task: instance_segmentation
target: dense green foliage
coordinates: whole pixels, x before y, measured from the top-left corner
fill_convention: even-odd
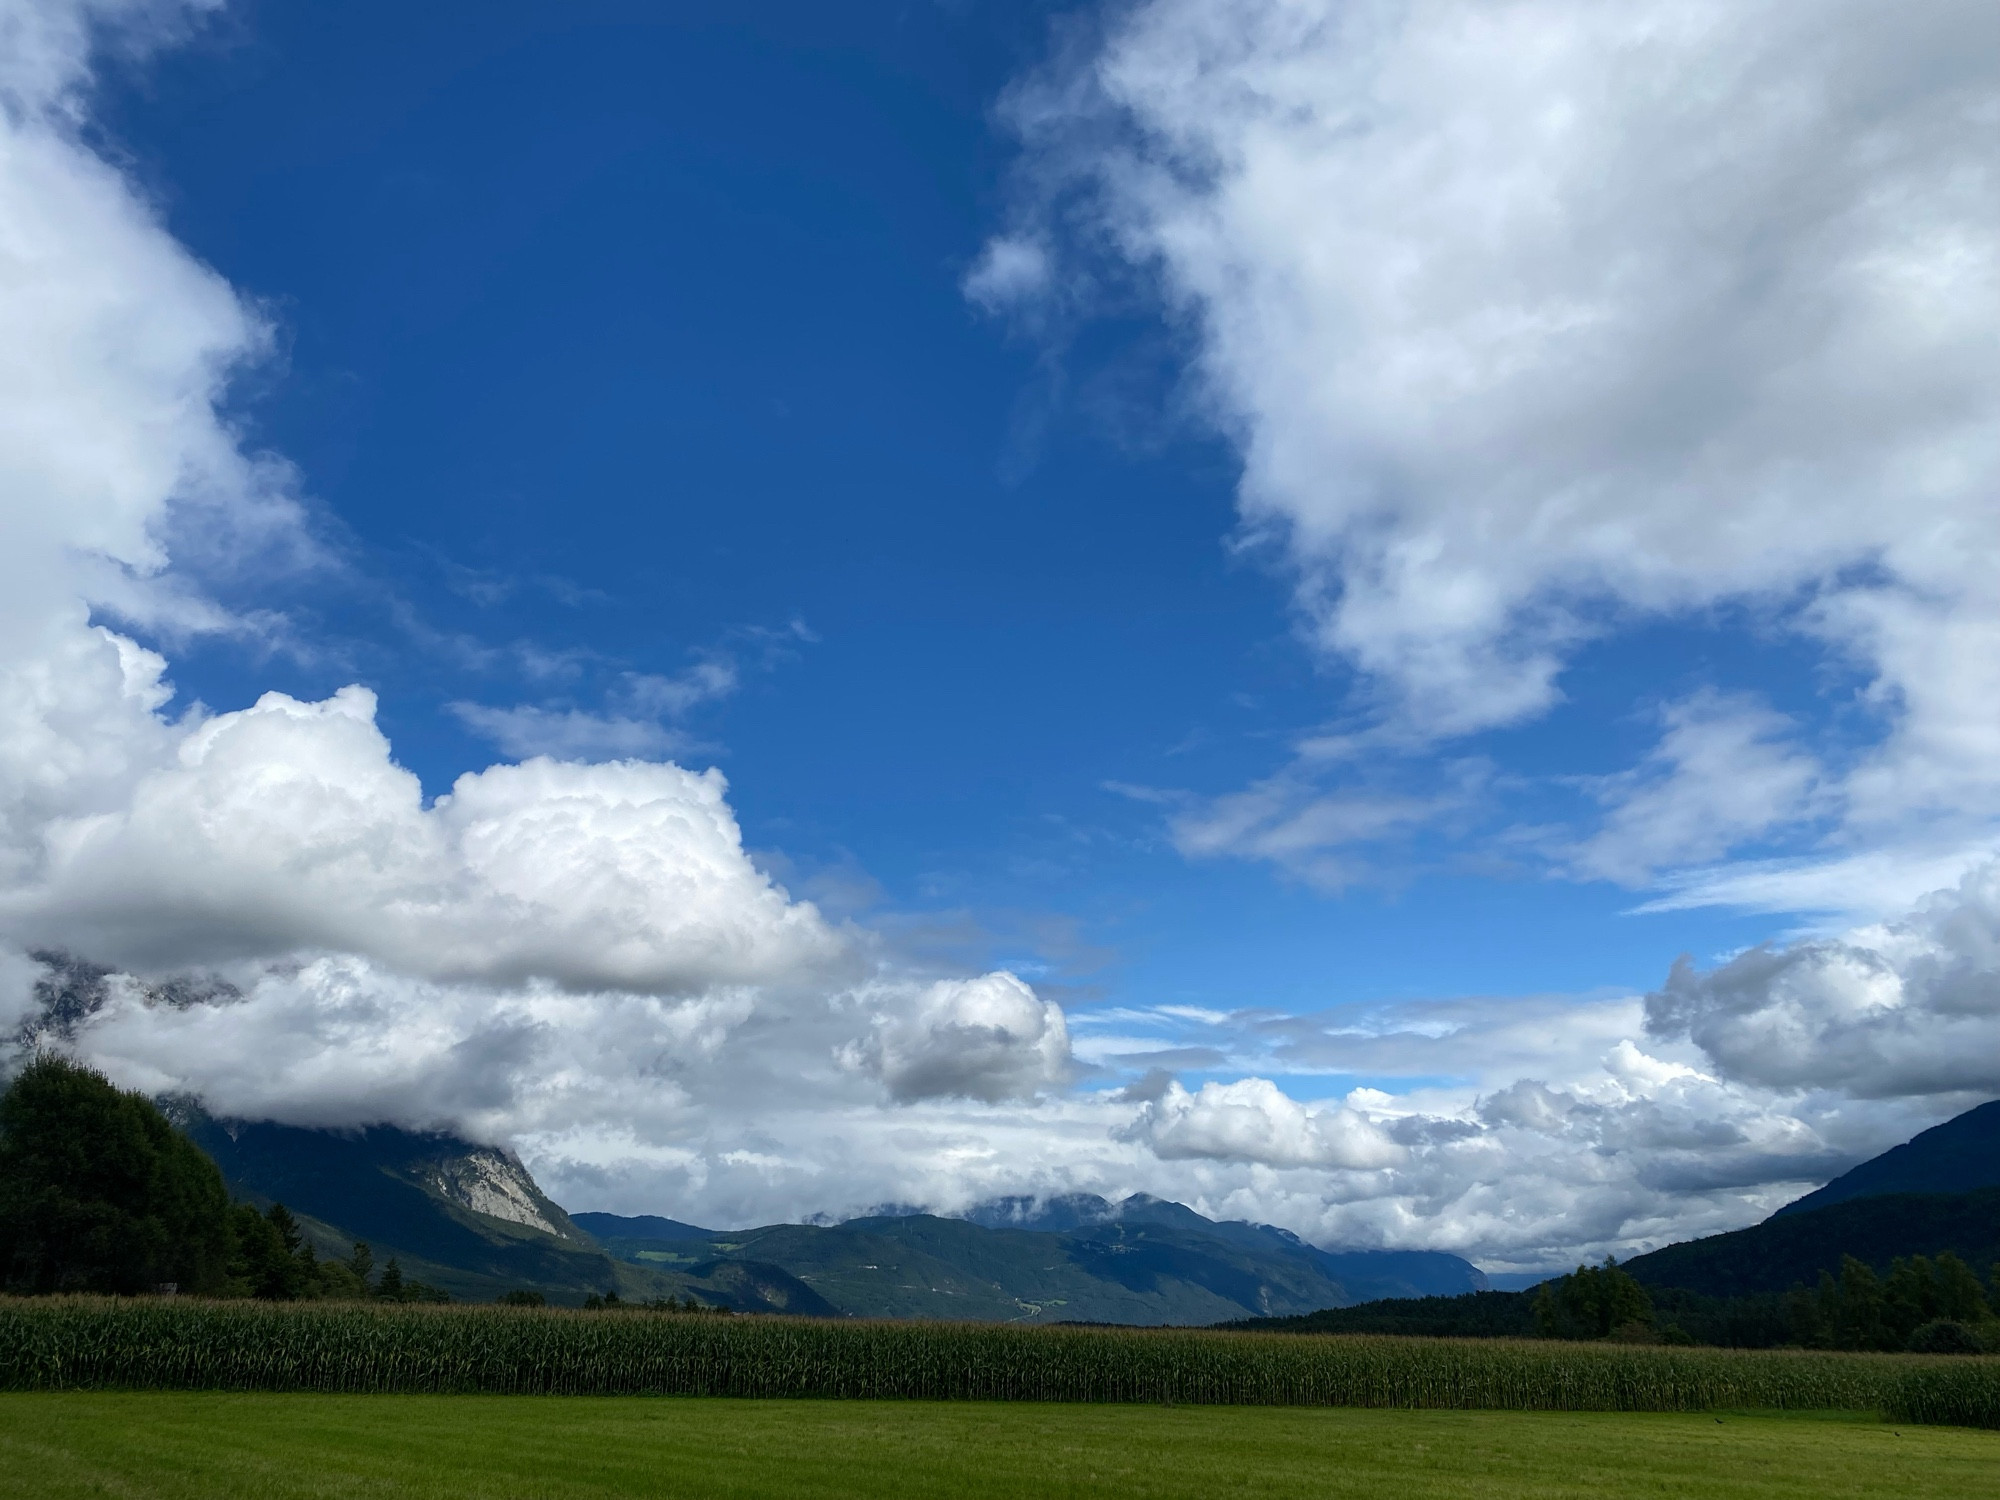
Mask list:
[[[1987,1342],[1981,1335],[1995,1320],[1977,1276],[1958,1258],[1946,1252],[1934,1261],[1922,1256],[1895,1260],[1886,1279],[1852,1256],[1844,1257],[1839,1278],[1823,1272],[1816,1291],[1795,1290],[1784,1301],[1791,1342],[1808,1347],[1889,1350],[1909,1348],[1919,1329],[1926,1330],[1926,1342],[1935,1346],[1949,1340],[1945,1327],[1960,1329],[1977,1346]]]
[[[1536,1290],[1535,1313],[1537,1333],[1544,1338],[1585,1339],[1621,1338],[1634,1342],[1654,1337],[1654,1310],[1648,1291],[1608,1257],[1601,1267],[1579,1266],[1575,1272],[1544,1283]]]
[[[0,1285],[17,1292],[91,1291],[137,1293],[172,1284],[186,1292],[217,1293],[227,1290],[236,1247],[227,1192],[217,1168],[140,1094],[119,1091],[97,1073],[58,1057],[45,1055],[29,1064],[0,1098]]]
[[[1248,1331],[1388,1334],[1431,1337],[1543,1338],[1573,1340],[1619,1339],[1646,1343],[1662,1338],[1652,1294],[1609,1259],[1600,1267],[1585,1267],[1526,1292],[1480,1292],[1457,1297],[1383,1300],[1347,1308],[1329,1308],[1301,1317],[1246,1320],[1224,1326]],[[1726,1340],[1695,1340],[1674,1327],[1665,1337],[1668,1342],[1731,1342]],[[1770,1347],[1784,1341],[1774,1338],[1746,1346]]]
[[[142,1095],[121,1091],[87,1067],[48,1054],[29,1064],[0,1097],[0,1286],[12,1293],[98,1292],[128,1294],[164,1292],[283,1301],[332,1298],[405,1302],[450,1300],[438,1289],[405,1279],[394,1259],[376,1279],[368,1245],[356,1243],[348,1260],[323,1260],[284,1204],[231,1204],[223,1177],[209,1157]]]
[[[653,1317],[505,1307],[400,1308],[365,1304],[279,1304],[68,1298],[0,1302],[0,1389],[137,1388],[543,1394],[649,1394],[1655,1411],[1749,1408],[1872,1410],[1895,1406],[1910,1377],[1954,1364],[1990,1371],[1990,1361],[1806,1352],[1748,1352],[1582,1343],[1290,1337],[1215,1332],[722,1317]]]
[[[351,1500],[486,1500],[501,1495],[551,1500],[712,1500],[795,1500],[1045,1500],[1049,1497],[1119,1496],[1119,1500],[1380,1500],[1841,1500],[1989,1500],[1999,1436],[1946,1427],[1891,1429],[1860,1415],[1660,1415],[956,1403],[527,1398],[67,1392],[0,1396],[0,1472],[40,1500]]]
[[[1896,1259],[1883,1277],[1850,1256],[1840,1277],[1823,1276],[1818,1289],[1795,1288],[1789,1293],[1720,1299],[1673,1287],[1644,1287],[1615,1267],[1585,1268],[1526,1293],[1480,1293],[1462,1297],[1394,1300],[1320,1311],[1305,1317],[1245,1321],[1227,1326],[1253,1331],[1394,1334],[1442,1337],[1543,1337],[1681,1342],[1749,1349],[1792,1347],[1937,1353],[2000,1351],[2000,1322],[1988,1310],[1993,1296],[2000,1296],[2000,1266],[1994,1267],[1995,1291],[1990,1295],[1969,1267],[1952,1255]]]
[[[1884,1414],[1894,1420],[1916,1423],[1991,1428],[2000,1428],[2000,1361],[1989,1359],[1928,1361],[1907,1371],[1884,1406]]]

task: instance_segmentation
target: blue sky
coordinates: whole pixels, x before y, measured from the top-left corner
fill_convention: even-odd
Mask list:
[[[1370,877],[1328,894],[1268,866],[1184,859],[1162,835],[1160,809],[1107,789],[1120,783],[1222,794],[1277,768],[1289,740],[1341,715],[1349,676],[1301,643],[1277,560],[1233,548],[1238,461],[1180,400],[1176,339],[1136,310],[1051,353],[968,306],[959,283],[1003,215],[1012,144],[993,116],[998,94],[1045,51],[1045,17],[995,6],[719,7],[485,5],[430,10],[412,31],[403,7],[249,11],[142,75],[103,116],[162,192],[175,234],[277,314],[285,359],[240,406],[258,439],[288,456],[353,553],[353,570],[311,598],[325,659],[273,662],[222,646],[176,660],[177,685],[219,706],[269,687],[318,698],[355,676],[377,688],[396,753],[435,792],[494,753],[447,705],[532,702],[599,713],[622,671],[672,676],[717,651],[745,658],[742,688],[687,715],[690,758],[723,766],[752,846],[780,853],[800,886],[874,884],[885,912],[962,919],[969,960],[1024,965],[1088,998],[1229,1007],[1651,986],[1677,951],[1709,957],[1784,930],[1784,920],[1695,913],[1633,917],[1629,890],[1550,879],[1542,869],[1460,870],[1446,839],[1392,853]],[[1713,676],[1718,640],[1681,632],[1604,653],[1565,682],[1577,708],[1473,748],[1535,779],[1610,772],[1643,748],[1645,702]],[[520,671],[519,648],[570,661],[555,681]],[[459,652],[426,649],[425,631],[461,639]],[[1784,661],[1756,674],[1783,691]]]
[[[729,1223],[1020,1192],[1148,1190],[1339,1243],[1439,1245],[1518,1270],[1748,1222],[1859,1157],[1999,1090],[2000,975],[1979,935],[2000,907],[2000,595],[1994,594],[1999,193],[1970,126],[2000,99],[2000,36],[1977,7],[1837,1],[1813,30],[1782,4],[1175,0],[1116,5],[288,5],[213,0],[0,0],[14,37],[4,208],[24,230],[0,284],[11,673],[0,682],[0,1003],[31,1019],[55,949],[114,971],[75,1048],[118,1077],[260,1118],[449,1127],[515,1146],[563,1203]],[[192,973],[238,999],[175,1010],[159,981]]]

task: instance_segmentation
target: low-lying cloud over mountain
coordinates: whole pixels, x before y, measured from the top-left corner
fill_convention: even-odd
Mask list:
[[[1547,709],[1567,655],[1623,618],[1748,599],[1858,673],[1881,736],[1839,763],[1765,702],[1713,695],[1667,705],[1656,754],[1595,792],[1608,816],[1559,859],[1622,880],[1711,860],[1780,824],[1819,828],[1812,870],[1884,854],[1891,893],[1917,868],[1972,872],[1906,917],[1673,972],[1656,994],[1407,1004],[1326,1012],[1063,1009],[1014,972],[944,973],[786,890],[746,852],[722,774],[659,761],[533,758],[469,771],[433,800],[397,761],[368,687],[212,708],[176,695],[168,655],[205,636],[310,650],[281,604],[285,571],[343,568],[283,459],[246,448],[225,402],[273,341],[263,313],[185,249],[88,133],[92,45],[163,46],[210,7],[125,0],[0,0],[0,1022],[26,1046],[67,1046],[130,1086],[199,1094],[216,1114],[304,1125],[446,1127],[514,1148],[559,1202],[731,1225],[913,1202],[949,1211],[1003,1194],[1148,1192],[1339,1244],[1436,1247],[1530,1268],[1744,1223],[1890,1142],[2000,1090],[2000,867],[1971,859],[2000,813],[2000,596],[1994,589],[1995,194],[1980,146],[2000,94],[1991,8],[1936,2],[1899,28],[1875,5],[1203,5],[1161,0],[1122,13],[1097,54],[1016,103],[1031,149],[1092,184],[1098,247],[1153,268],[1193,331],[1215,412],[1244,447],[1246,522],[1285,539],[1314,634],[1376,685],[1375,744],[1430,744]],[[1268,786],[1241,835],[1217,802],[1184,810],[1182,847],[1307,862],[1375,823],[1328,811],[1353,748],[1320,743]],[[970,288],[989,303],[1047,294],[1067,252],[1037,220],[990,249]],[[1408,803],[1407,822],[1487,794],[1465,770]]]

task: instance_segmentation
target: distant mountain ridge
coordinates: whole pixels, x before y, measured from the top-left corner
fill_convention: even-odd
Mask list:
[[[1287,1229],[1244,1221],[1211,1221],[1182,1204],[1138,1193],[1115,1204],[1097,1195],[1077,1193],[1037,1201],[1023,1196],[990,1200],[964,1213],[967,1220],[994,1228],[1004,1224],[1050,1232],[1075,1232],[1115,1222],[1175,1226],[1194,1233],[1210,1235],[1247,1248],[1269,1249],[1274,1246],[1306,1255],[1358,1302],[1394,1296],[1450,1295],[1488,1289],[1485,1274],[1455,1254],[1434,1251],[1330,1250],[1312,1245]]]
[[[1137,1194],[1115,1204],[1092,1195],[1070,1195],[1052,1200],[1004,1199],[950,1218],[918,1213],[879,1214],[834,1225],[775,1225],[742,1231],[710,1232],[669,1220],[580,1212],[574,1220],[617,1257],[695,1275],[711,1274],[716,1263],[741,1258],[784,1270],[846,1315],[1155,1324],[1203,1324],[1251,1316],[1279,1315],[1380,1297],[1473,1291],[1485,1285],[1480,1271],[1456,1256],[1433,1252],[1325,1251],[1273,1226],[1212,1221],[1181,1204]]]
[[[547,1197],[511,1152],[456,1137],[381,1126],[345,1131],[217,1119],[185,1100],[169,1102],[177,1122],[212,1156],[237,1195],[290,1207],[322,1254],[345,1255],[353,1240],[369,1241],[379,1265],[394,1255],[406,1274],[471,1300],[489,1300],[513,1289],[535,1289],[559,1303],[615,1291],[624,1300],[689,1296],[709,1305],[813,1315],[1192,1325],[1302,1311],[1382,1297],[1456,1293],[1485,1286],[1480,1271],[1456,1256],[1430,1252],[1326,1251],[1274,1226],[1212,1221],[1183,1205],[1138,1194],[1116,1203],[1091,1195],[995,1201],[952,1219],[923,1214],[881,1214],[830,1226],[785,1224],[722,1232],[657,1215],[569,1214]]]
[[[184,1100],[169,1107],[241,1196],[287,1203],[324,1253],[344,1254],[351,1240],[369,1240],[379,1262],[398,1256],[406,1274],[480,1301],[523,1286],[568,1303],[611,1291],[626,1299],[686,1295],[716,1306],[820,1315],[1189,1324],[1284,1317],[1393,1299],[1448,1299],[1488,1290],[1487,1278],[1468,1262],[1443,1252],[1321,1249],[1276,1226],[1209,1219],[1182,1204],[1139,1194],[1114,1202],[1092,1194],[996,1198],[949,1218],[922,1213],[881,1213],[835,1225],[786,1224],[720,1231],[657,1215],[566,1214],[509,1152],[486,1144],[381,1126],[348,1132],[218,1120]],[[1720,1298],[1759,1295],[1814,1281],[1849,1253],[1881,1269],[1893,1257],[1950,1251],[1981,1269],[2000,1256],[2000,1100],[1971,1110],[1862,1165],[1749,1229],[1666,1247],[1625,1263],[1641,1282]]]
[[[1848,1254],[1880,1270],[1895,1258],[1950,1252],[1982,1272],[2000,1257],[2000,1100],[1973,1108],[1865,1162],[1748,1228],[1669,1246],[1628,1260],[1624,1268],[1641,1281],[1723,1298],[1781,1292],[1796,1284],[1815,1285],[1821,1272],[1837,1273]]]
[[[1783,1292],[1795,1285],[1815,1286],[1822,1271],[1838,1275],[1844,1257],[1850,1255],[1880,1271],[1896,1258],[1950,1252],[1983,1273],[2000,1258],[2000,1187],[1967,1193],[1891,1194],[1839,1201],[1805,1212],[1777,1215],[1749,1228],[1673,1245],[1625,1261],[1624,1270],[1648,1285],[1674,1287],[1718,1298]]]
[[[1927,1194],[1962,1193],[2000,1186],[2000,1100],[1975,1107],[1858,1166],[1819,1189],[1779,1209],[1773,1218],[1804,1213],[1860,1198],[1909,1193]]]

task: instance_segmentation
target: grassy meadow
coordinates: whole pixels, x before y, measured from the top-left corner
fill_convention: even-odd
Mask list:
[[[1840,1415],[1540,1413],[719,1399],[69,1392],[0,1394],[0,1466],[9,1493],[60,1500],[114,1495],[133,1500],[453,1500],[500,1496],[571,1500],[611,1497],[1026,1497],[1106,1495],[1217,1500],[1238,1496],[1439,1500],[1593,1500],[1629,1496],[1725,1500],[1815,1500],[1894,1496],[1907,1500],[1986,1500],[2000,1490],[2000,1435],[1949,1428],[1906,1428]]]

